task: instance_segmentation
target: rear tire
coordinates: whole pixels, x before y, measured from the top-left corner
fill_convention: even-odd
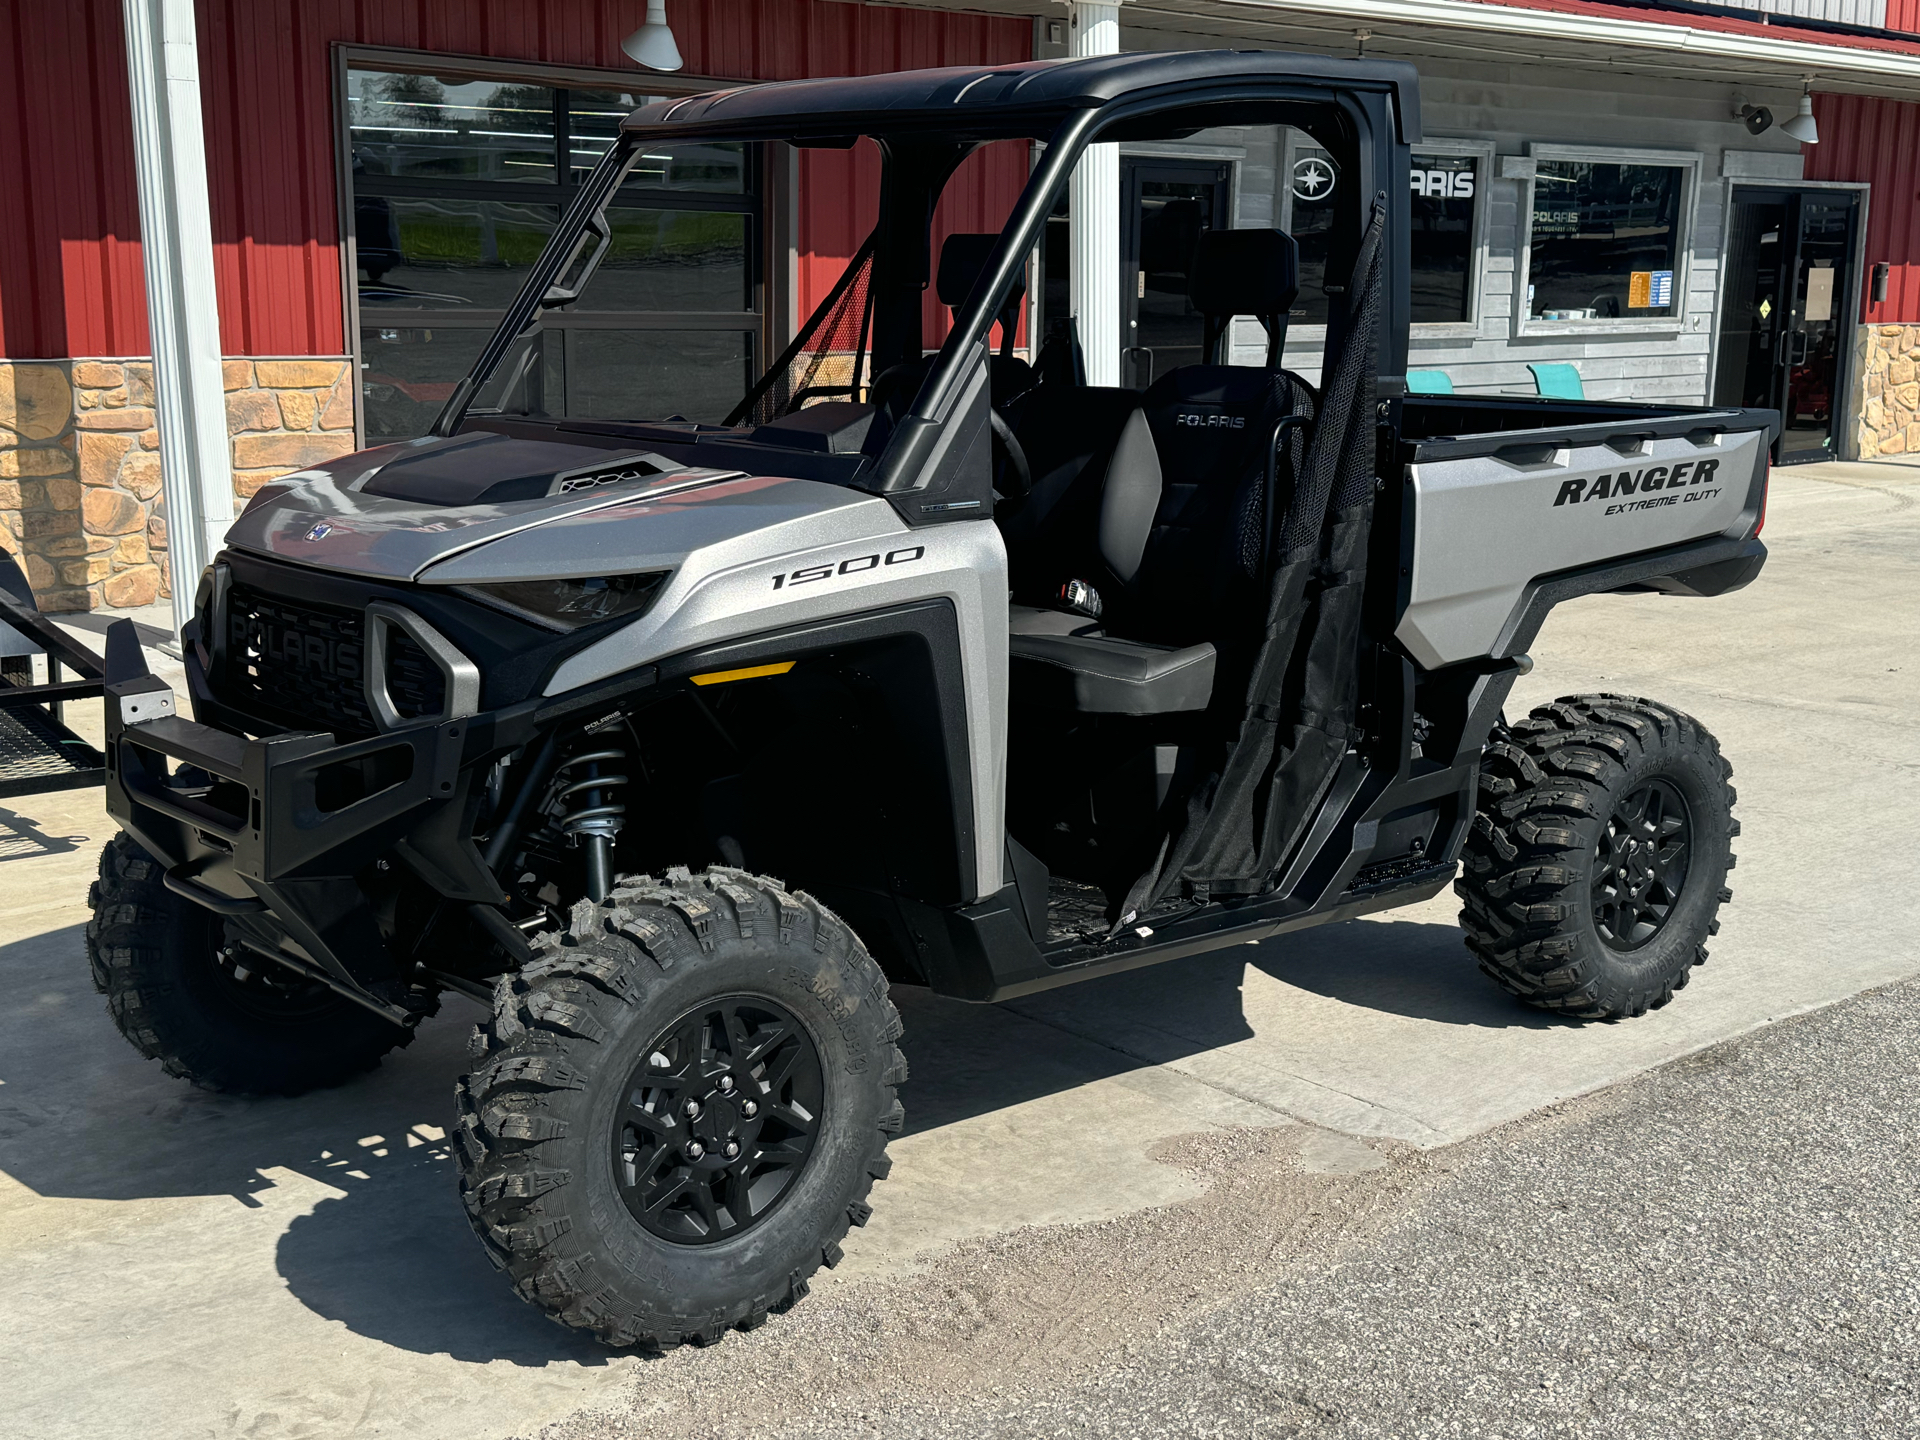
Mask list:
[[[122,1034],[143,1056],[159,1060],[167,1074],[210,1090],[246,1094],[294,1095],[343,1082],[372,1069],[386,1053],[411,1041],[414,1031],[389,1023],[329,990],[260,960],[251,967],[222,956],[225,934],[221,918],[166,889],[161,864],[122,831],[103,848],[98,881],[90,890],[86,944],[92,976]]]
[[[1665,1005],[1709,955],[1704,941],[1718,930],[1717,910],[1732,897],[1724,881],[1735,860],[1728,843],[1738,833],[1730,768],[1713,736],[1693,718],[1653,701],[1607,694],[1561,698],[1513,726],[1484,752],[1477,811],[1456,885],[1467,946],[1487,975],[1529,1004],[1584,1020],[1632,1017]]]
[[[733,1326],[748,1330],[802,1298],[817,1267],[837,1264],[848,1226],[866,1223],[870,1185],[889,1172],[886,1142],[903,1124],[895,1089],[907,1073],[897,1042],[903,1030],[880,970],[849,928],[817,902],[733,868],[623,879],[605,903],[577,902],[565,932],[541,935],[532,962],[497,981],[494,1019],[474,1032],[475,1070],[457,1086],[462,1200],[487,1252],[525,1300],[614,1346],[715,1343]]]

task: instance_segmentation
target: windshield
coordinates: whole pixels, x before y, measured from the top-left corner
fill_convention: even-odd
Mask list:
[[[875,142],[864,137],[851,146],[799,151],[799,231],[786,275],[768,276],[756,207],[727,208],[720,195],[694,209],[678,187],[670,209],[648,200],[663,181],[682,186],[737,176],[732,192],[753,197],[764,147],[738,142],[629,145],[606,160],[615,173],[597,177],[595,192],[609,196],[596,215],[582,218],[552,285],[498,361],[475,376],[467,416],[750,424],[819,399],[864,398],[871,381],[868,287],[882,163]],[[945,187],[930,238],[936,249],[951,232],[998,233],[1029,177],[1029,144],[1014,140],[982,146],[961,160]],[[922,307],[922,344],[937,348],[952,324],[951,312],[928,283]],[[768,310],[803,317],[797,326],[776,326]]]
[[[601,163],[464,388],[465,416],[757,428],[823,402],[875,403],[887,414],[861,444],[873,455],[928,379],[931,398],[951,380],[921,362],[942,348],[1017,205],[1033,249],[1008,272],[997,304],[974,314],[995,361],[995,407],[1012,399],[1011,378],[1080,373],[1078,312],[1107,298],[1080,294],[1095,278],[1119,291],[1119,344],[1094,358],[1095,384],[1145,390],[1164,374],[1214,353],[1217,339],[1192,301],[1191,261],[1200,232],[1222,228],[1276,229],[1298,235],[1302,290],[1290,315],[1229,319],[1220,364],[1261,364],[1270,346],[1285,346],[1286,368],[1316,379],[1329,307],[1329,256],[1357,241],[1362,173],[1336,107],[1287,99],[1175,106],[1118,124],[1121,217],[1114,253],[1075,280],[1065,169],[1086,138],[1077,119],[1043,145],[1024,135],[977,140],[932,128],[780,146],[765,142],[624,137]],[[778,236],[778,259],[739,195],[787,191],[756,180],[771,162],[792,177],[794,234]],[[662,190],[681,178],[733,187],[694,206]],[[881,216],[883,150],[890,210]]]
[[[514,341],[475,392],[467,413],[556,418],[625,418],[711,415],[730,406],[751,377],[759,346],[758,206],[754,147],[735,142],[620,148],[609,160],[618,175],[604,178],[607,198],[575,240],[567,263]]]

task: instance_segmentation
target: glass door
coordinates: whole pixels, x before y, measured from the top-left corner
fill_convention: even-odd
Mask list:
[[[1836,458],[1836,419],[1845,407],[1844,370],[1851,351],[1852,315],[1857,302],[1852,274],[1857,200],[1853,192],[1805,191],[1798,194],[1797,252],[1790,275],[1788,319],[1782,343],[1782,434],[1776,458],[1779,465]]]
[[[1203,363],[1203,319],[1188,302],[1188,279],[1200,231],[1227,226],[1231,170],[1228,163],[1192,162],[1124,157],[1122,180],[1122,258],[1123,384],[1143,389],[1175,367]]]
[[[1773,455],[1776,465],[1832,459],[1838,455],[1837,432],[1846,404],[1857,279],[1855,274],[1859,200],[1855,191],[1740,188],[1734,194],[1714,391],[1714,403],[1775,408],[1782,414],[1782,433]]]

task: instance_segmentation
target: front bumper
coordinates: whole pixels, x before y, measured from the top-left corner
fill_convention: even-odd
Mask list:
[[[105,788],[108,812],[164,866],[168,888],[229,919],[228,934],[398,1020],[405,1015],[407,963],[387,944],[369,892],[391,889],[371,876],[374,867],[403,868],[439,899],[492,912],[479,920],[489,931],[507,897],[471,839],[479,803],[475,776],[567,711],[650,683],[652,667],[568,700],[540,697],[539,681],[583,636],[551,634],[429,587],[379,586],[227,551],[208,572],[183,652],[195,721],[175,715],[171,690],[144,670],[106,676]],[[387,647],[404,634],[442,681],[412,715],[389,694]],[[230,609],[242,589],[272,608],[277,630]]]
[[[402,1000],[401,967],[381,934],[358,875],[385,855],[397,856],[446,899],[498,905],[505,897],[460,825],[474,762],[496,750],[494,717],[469,717],[340,744],[327,732],[300,732],[250,739],[173,715],[170,690],[153,677],[110,678],[106,690],[106,799],[108,811],[165,869],[168,888],[228,918],[242,940],[405,1024],[412,1018]]]

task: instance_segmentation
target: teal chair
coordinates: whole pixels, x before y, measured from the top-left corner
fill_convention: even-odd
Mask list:
[[[1445,396],[1454,393],[1451,381],[1445,372],[1437,370],[1410,370],[1406,375],[1407,393],[1414,395]]]
[[[1537,393],[1540,397],[1573,400],[1586,400],[1579,371],[1572,363],[1529,363],[1528,367],[1535,379]]]

